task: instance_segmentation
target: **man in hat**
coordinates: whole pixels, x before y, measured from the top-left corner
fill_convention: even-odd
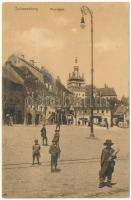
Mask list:
[[[51,172],[55,171],[53,170],[57,171],[57,166],[58,158],[60,157],[60,153],[61,151],[59,146],[54,139],[53,141],[52,139],[52,145],[50,147],[49,152],[51,155]]]
[[[43,126],[41,130],[41,135],[43,144],[44,146],[44,140],[46,143],[46,145],[48,145],[47,141],[48,141],[46,133],[47,133],[46,130],[45,124],[43,124]]]
[[[53,140],[57,143],[55,144],[59,144],[59,140],[60,136],[59,130],[56,129],[55,132]]]
[[[35,143],[32,148],[33,150],[33,155],[32,153],[33,157],[33,161],[32,165],[34,165],[35,159],[36,157],[38,164],[40,164],[39,160],[40,154],[40,145],[38,144],[38,140],[36,139],[35,138],[34,143]]]
[[[116,155],[118,152],[119,151],[115,152],[115,151],[111,146],[113,145],[112,141],[109,139],[107,139],[104,144],[106,147],[102,150],[101,159],[101,169],[99,173],[100,182],[99,187],[100,188],[104,187],[104,181],[107,176],[107,185],[108,187],[112,187],[111,181],[112,177],[112,174],[114,170],[115,161],[113,160],[117,158]]]

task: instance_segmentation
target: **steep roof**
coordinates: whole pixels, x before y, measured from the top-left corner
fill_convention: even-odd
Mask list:
[[[85,89],[87,97],[88,96],[92,95],[91,94],[91,85],[86,85]],[[93,87],[93,92],[96,93],[96,88],[94,84]]]
[[[69,89],[73,92],[85,92],[85,90],[86,92],[85,87],[73,86]]]
[[[33,75],[35,77],[40,81],[42,82],[43,80],[43,74],[42,74],[40,69],[32,64],[33,63],[28,62],[25,58],[15,55],[11,55],[8,59],[6,63],[10,63],[10,65],[14,66],[16,68],[21,69],[19,70],[23,71],[23,67],[27,67],[27,68]]]
[[[19,59],[24,62],[26,66],[37,79],[42,82],[43,80],[43,76],[40,69],[37,67],[33,65],[29,62],[24,59],[20,58]]]
[[[116,115],[124,115],[128,110],[128,108],[126,106],[122,105],[120,105],[117,109],[115,113],[113,114]]]
[[[73,81],[77,81],[75,82],[79,81],[80,82],[84,82],[84,78],[80,77],[72,77],[68,79],[69,82]]]
[[[6,64],[3,66],[2,73],[2,77],[7,79],[11,81],[12,82],[19,84],[24,85],[24,80],[20,77],[22,76],[18,76],[20,75],[8,64]]]
[[[44,80],[46,82],[55,82],[55,81],[52,75],[48,70],[44,68],[42,71]]]
[[[114,88],[104,87],[106,88],[101,88],[97,89],[97,93],[99,93],[99,95],[104,96],[117,96],[116,92],[115,92]]]

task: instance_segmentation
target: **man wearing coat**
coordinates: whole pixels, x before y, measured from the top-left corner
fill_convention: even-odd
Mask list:
[[[54,139],[53,141],[52,139],[52,145],[50,147],[49,152],[51,155],[51,172],[57,171],[57,163],[59,156],[60,158],[60,153],[61,151],[59,146]]]
[[[59,140],[60,136],[59,130],[56,129],[55,132],[53,140],[58,144],[59,144]]]
[[[101,159],[101,169],[99,173],[100,182],[99,187],[100,188],[104,187],[104,182],[106,177],[107,179],[107,185],[108,187],[112,187],[111,181],[112,177],[112,174],[114,170],[115,163],[114,159],[118,158],[116,156],[117,152],[115,152],[115,150],[111,147],[113,144],[111,140],[109,139],[107,139],[104,144],[106,147],[102,150]]]
[[[47,143],[48,141],[46,133],[46,128],[44,124],[41,130],[41,135],[43,143],[44,146],[44,140],[46,143],[47,146],[49,144]]]

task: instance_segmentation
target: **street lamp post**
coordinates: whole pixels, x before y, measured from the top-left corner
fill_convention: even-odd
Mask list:
[[[94,73],[93,64],[93,12],[86,6],[82,6],[81,9],[82,16],[81,21],[81,28],[84,28],[85,26],[84,14],[85,15],[89,14],[88,13],[90,14],[91,24],[91,117],[90,121],[91,119],[90,124],[91,128],[90,137],[94,137],[94,133],[93,120],[93,109],[94,105],[93,90],[93,71]]]

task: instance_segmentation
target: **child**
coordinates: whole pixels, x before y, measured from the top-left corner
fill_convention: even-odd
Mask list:
[[[40,154],[40,145],[38,144],[38,140],[36,139],[35,138],[34,143],[35,143],[32,148],[33,150],[33,155],[32,153],[33,157],[33,161],[32,165],[34,165],[35,159],[36,157],[38,164],[40,164],[39,160]]]
[[[52,139],[52,145],[50,147],[49,152],[51,155],[51,172],[54,172],[54,170],[57,171],[57,166],[58,158],[60,157],[60,153],[61,151],[59,146],[54,139],[53,141]],[[55,166],[55,170],[54,168]]]

